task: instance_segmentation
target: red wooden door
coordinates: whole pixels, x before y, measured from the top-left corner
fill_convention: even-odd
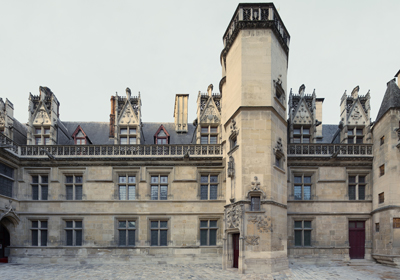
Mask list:
[[[238,268],[239,252],[239,234],[234,234],[232,235],[233,253],[233,266],[234,268]]]
[[[350,221],[349,224],[349,238],[350,254],[350,258],[353,259],[364,259],[365,249],[365,222],[363,221]]]

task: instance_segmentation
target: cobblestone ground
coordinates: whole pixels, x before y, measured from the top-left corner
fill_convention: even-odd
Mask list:
[[[376,264],[368,266],[339,266],[292,265],[290,269],[285,272],[267,275],[239,275],[233,268],[227,271],[223,271],[220,265],[169,265],[163,264],[157,265],[153,264],[145,265],[119,264],[93,265],[57,265],[53,264],[49,265],[30,265],[0,264],[0,280],[31,279],[140,279],[217,279],[228,280],[240,279],[244,280],[251,279],[274,279],[278,280],[285,279],[316,279],[318,280],[331,279],[367,280],[372,279],[400,279],[400,269],[388,267]]]

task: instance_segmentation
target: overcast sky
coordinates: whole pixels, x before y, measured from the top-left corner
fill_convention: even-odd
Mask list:
[[[214,84],[214,92],[218,91],[218,85],[221,78],[220,53],[223,48],[222,37],[239,2],[228,0],[176,1],[102,1],[98,0],[62,1],[12,1],[0,0],[0,97],[9,99],[14,105],[14,116],[21,122],[28,122],[28,93],[39,95],[39,86],[47,86],[54,92],[61,104],[60,115],[63,121],[109,121],[111,95],[117,94],[125,96],[125,88],[129,86],[134,96],[140,91],[142,99],[142,121],[147,122],[173,122],[174,96],[178,93],[189,93],[189,121],[195,120],[197,91],[205,92],[210,83]],[[350,94],[353,88],[359,85],[361,94],[371,93],[372,120],[375,120],[386,86],[400,68],[400,44],[399,31],[400,1],[374,1],[370,0],[356,1],[316,1],[281,0],[274,3],[291,37],[289,54],[288,87],[297,92],[301,84],[305,84],[307,94],[315,89],[318,97],[324,97],[323,120],[325,124],[337,124],[339,120],[339,101],[345,89]]]

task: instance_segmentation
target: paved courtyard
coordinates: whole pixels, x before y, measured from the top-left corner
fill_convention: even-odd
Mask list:
[[[0,264],[0,279],[4,280],[27,279],[147,279],[236,279],[302,279],[316,279],[320,280],[327,279],[353,279],[357,280],[382,279],[400,279],[400,269],[380,265],[371,263],[370,265],[365,266],[355,266],[333,265],[327,266],[305,265],[292,265],[290,269],[286,272],[267,275],[240,275],[234,270],[223,271],[220,265],[175,265],[159,264],[137,265],[133,264],[79,265],[57,265],[53,264],[45,265],[29,265],[7,264]]]

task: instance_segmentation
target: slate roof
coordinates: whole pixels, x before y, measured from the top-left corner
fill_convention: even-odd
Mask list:
[[[338,134],[336,135],[335,135],[339,130],[338,125],[334,125],[328,124],[330,125],[322,125],[322,133],[323,137],[321,142],[318,143],[337,143],[333,141],[336,140]]]
[[[387,83],[387,89],[383,98],[378,114],[376,118],[376,122],[380,120],[386,112],[390,110],[392,108],[400,108],[400,90],[394,79]]]
[[[64,145],[74,145],[74,141],[71,136],[79,125],[80,125],[92,143],[96,145],[110,145],[114,144],[114,140],[109,138],[109,122],[62,122],[68,132],[69,139],[65,141],[67,143],[58,143]]]
[[[158,123],[148,122],[144,122],[142,128],[142,133],[141,144],[149,145],[154,144],[154,136],[157,131],[162,124],[166,130],[167,130],[170,136],[170,140],[169,144],[192,144],[192,141],[194,141],[193,136],[196,127],[192,124],[188,124],[188,133],[177,133],[175,130],[175,123],[164,123],[156,122]]]
[[[27,130],[26,125],[21,123],[16,119],[14,117],[13,128],[13,138],[12,140],[16,143],[20,145],[25,145],[27,142]]]

